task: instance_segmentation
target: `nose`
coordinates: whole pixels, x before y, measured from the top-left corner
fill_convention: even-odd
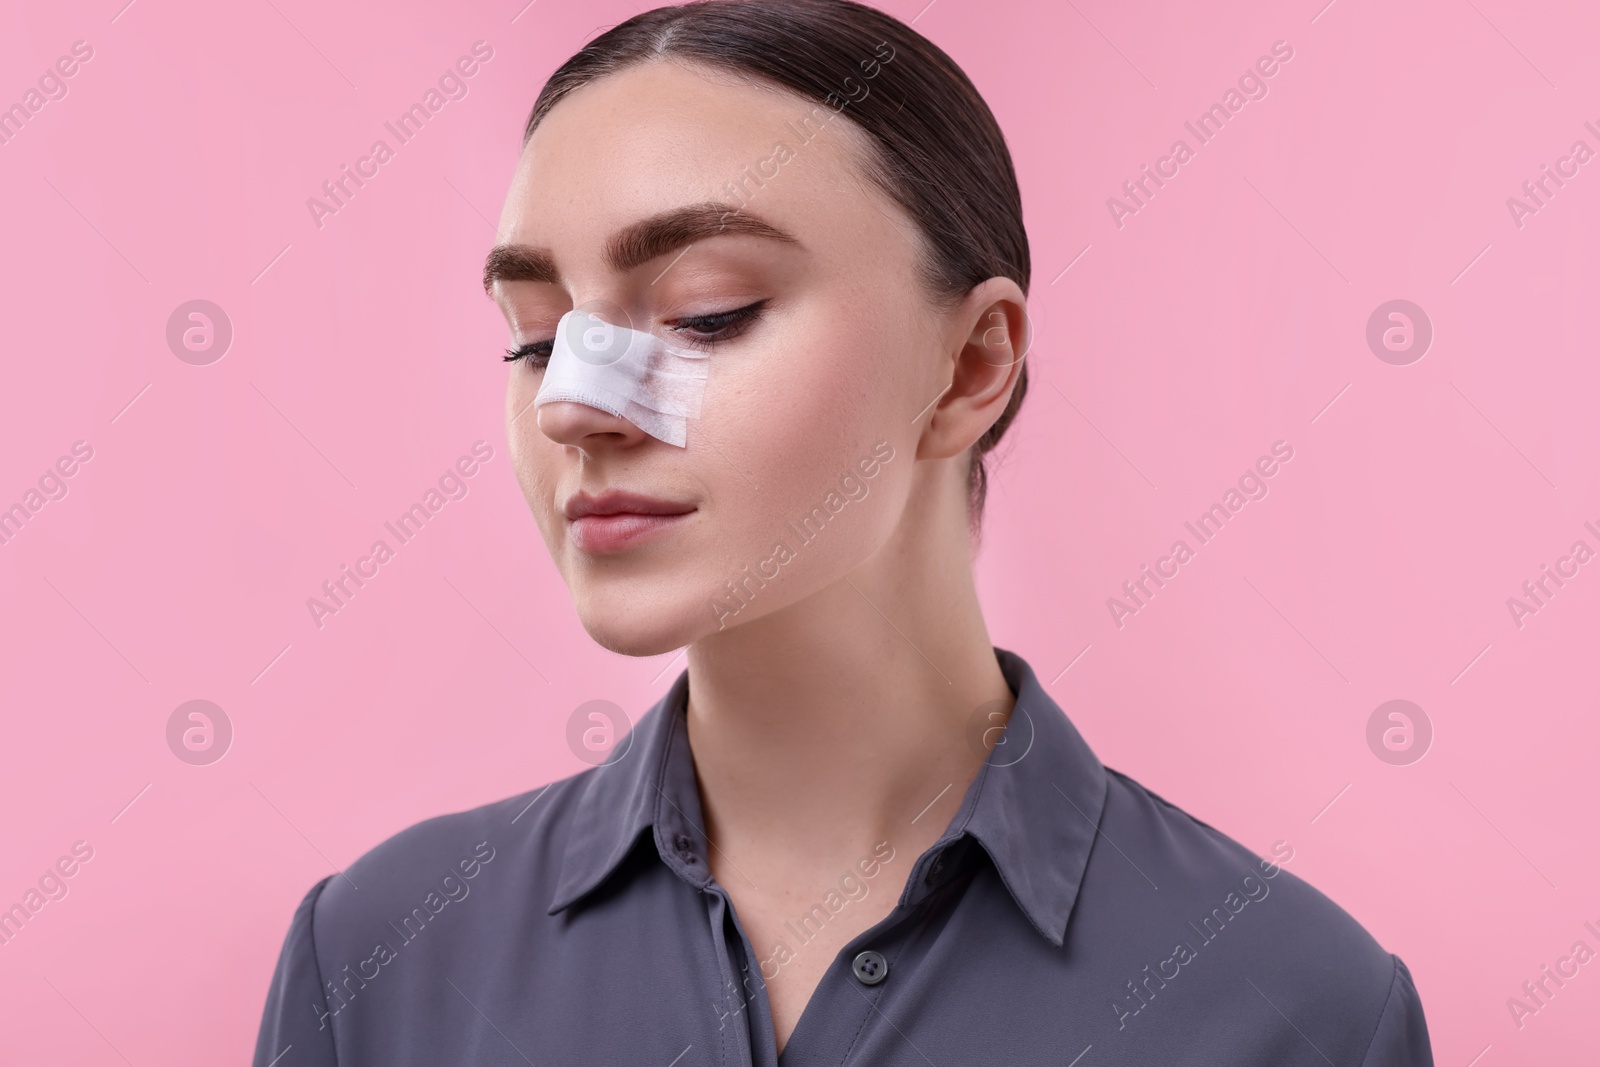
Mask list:
[[[560,444],[581,447],[590,447],[601,441],[616,447],[630,446],[649,436],[631,421],[576,401],[553,401],[537,407],[533,413],[539,430],[548,438]]]

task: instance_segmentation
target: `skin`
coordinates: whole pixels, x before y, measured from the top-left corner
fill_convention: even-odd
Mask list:
[[[550,111],[522,152],[500,221],[500,242],[547,249],[560,271],[560,281],[496,281],[491,288],[517,346],[550,339],[563,311],[604,301],[642,328],[686,347],[685,320],[769,300],[760,317],[711,350],[701,418],[690,421],[686,449],[656,440],[625,420],[574,402],[531,408],[542,374],[526,360],[510,364],[507,399],[508,441],[519,483],[586,630],[604,648],[645,657],[688,646],[688,726],[711,849],[709,864],[761,962],[780,1051],[838,949],[893,909],[913,863],[946,829],[985,754],[966,740],[974,709],[1012,707],[974,589],[966,503],[967,451],[1005,409],[1027,347],[1025,295],[1011,279],[994,277],[974,288],[954,311],[937,312],[914,267],[922,240],[911,218],[863,176],[866,139],[843,112],[803,147],[785,122],[800,123],[816,105],[779,89],[673,59],[634,66],[578,89]],[[725,183],[770,157],[778,140],[796,149],[744,208],[798,238],[797,244],[736,232],[707,236],[622,274],[611,271],[601,253],[613,232],[661,211],[712,200],[741,207]],[[695,505],[695,514],[666,534],[617,554],[586,554],[573,545],[560,507],[573,492],[616,487]],[[808,943],[785,930],[885,840],[896,857]],[[819,501],[880,442],[894,453],[810,543],[785,526]],[[723,585],[771,555],[781,537],[794,555],[736,614],[719,616],[712,603],[736,604]],[[780,939],[796,953],[780,965],[772,955]]]

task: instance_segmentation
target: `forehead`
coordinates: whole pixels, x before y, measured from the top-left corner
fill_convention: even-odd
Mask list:
[[[596,234],[609,233],[641,217],[685,204],[717,200],[734,207],[744,205],[786,226],[804,227],[807,216],[842,219],[873,215],[883,224],[888,200],[866,180],[861,164],[870,148],[867,136],[833,107],[795,95],[763,81],[676,60],[656,60],[632,66],[576,89],[548,112],[523,150],[505,205],[500,232],[504,241],[523,241],[554,248],[592,244]]]

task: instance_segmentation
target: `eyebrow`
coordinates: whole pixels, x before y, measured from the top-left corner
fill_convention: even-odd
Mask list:
[[[623,273],[695,241],[728,234],[746,234],[801,246],[800,239],[757,216],[715,201],[673,208],[636,222],[613,234],[604,247],[604,261],[613,272]],[[549,250],[525,244],[505,244],[494,247],[487,256],[483,272],[483,286],[489,292],[496,281],[534,281],[558,284],[561,277]]]

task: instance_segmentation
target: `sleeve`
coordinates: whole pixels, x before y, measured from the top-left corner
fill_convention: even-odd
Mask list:
[[[294,914],[271,981],[256,1044],[252,1067],[337,1067],[331,1019],[326,1003],[313,937],[313,911],[317,900],[333,874],[315,884],[306,894]]]
[[[1422,1005],[1409,970],[1399,956],[1394,956],[1394,973],[1389,995],[1362,1063],[1362,1067],[1433,1067],[1434,1062]]]

